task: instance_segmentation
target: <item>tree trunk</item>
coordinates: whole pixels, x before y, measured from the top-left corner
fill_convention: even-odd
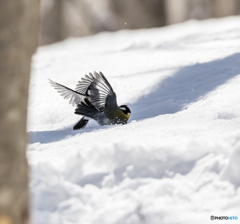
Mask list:
[[[213,16],[216,17],[220,17],[229,16],[237,14],[237,12],[239,0],[226,0],[228,1],[222,0],[215,0],[213,1],[214,7]]]
[[[31,57],[37,46],[39,17],[39,0],[0,0],[0,103],[0,193],[0,224],[24,224],[29,223],[29,207],[28,174],[28,169],[26,157],[26,145],[27,141],[26,126],[29,77],[30,73]]]
[[[41,30],[40,43],[43,44],[49,44],[60,41],[64,39],[64,35],[63,31],[64,27],[63,20],[63,5],[64,1],[62,0],[42,0],[41,3]]]
[[[165,0],[166,4],[166,10],[167,24],[170,24],[182,22],[189,19],[207,19],[213,17],[221,17],[233,15],[236,15],[240,13],[240,0],[186,0]]]

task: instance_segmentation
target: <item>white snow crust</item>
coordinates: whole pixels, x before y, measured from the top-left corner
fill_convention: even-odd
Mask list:
[[[91,37],[79,38],[71,38],[63,42],[39,48],[33,59],[30,89],[28,123],[29,143],[27,155],[31,171],[30,178],[32,224],[167,224],[224,223],[229,221],[211,221],[209,216],[238,216],[239,219],[230,222],[239,223],[240,217],[240,17],[229,17],[222,19],[214,19],[203,21],[191,21],[162,28],[137,30],[125,30],[113,33],[101,33]],[[74,89],[78,81],[86,74],[95,71],[102,71],[110,82],[117,95],[118,105],[127,104],[132,112],[128,125],[100,126],[92,120],[85,129],[73,132],[72,127],[81,117],[74,114],[74,108],[53,89],[48,82],[48,78]]]

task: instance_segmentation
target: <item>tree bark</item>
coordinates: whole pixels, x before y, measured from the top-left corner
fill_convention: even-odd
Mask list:
[[[238,7],[239,0],[227,0],[229,1],[221,0],[214,0],[213,2],[214,6],[213,17],[221,17],[234,15],[238,14],[236,9],[240,9]]]
[[[62,0],[42,0],[41,3],[41,30],[40,43],[49,44],[60,41],[64,39],[64,20],[63,22],[64,1]]]
[[[30,73],[31,57],[37,46],[38,41],[39,7],[39,0],[1,0],[0,3],[0,103],[0,193],[0,224],[24,224],[29,223],[29,202],[28,179],[28,169],[26,157],[26,145],[27,141],[26,126],[28,94],[29,77]]]

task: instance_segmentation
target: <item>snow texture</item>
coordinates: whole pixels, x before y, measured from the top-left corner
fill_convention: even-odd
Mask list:
[[[30,185],[32,200],[32,224],[175,224],[212,223],[209,216],[238,216],[239,219],[231,222],[239,223],[240,217],[240,53],[240,16],[221,19],[214,19],[203,21],[190,21],[180,24],[162,28],[130,31],[125,30],[113,33],[101,33],[95,36],[78,39],[74,38],[52,45],[39,48],[33,59],[32,73],[31,77],[28,121],[29,143],[27,155],[31,170],[30,176],[31,180]],[[85,129],[73,132],[72,127],[82,117],[74,114],[74,108],[53,89],[48,82],[48,78],[74,89],[78,81],[86,74],[95,71],[102,71],[110,82],[117,95],[118,105],[127,104],[132,112],[128,125],[102,126],[91,120]],[[223,223],[228,221],[220,220],[213,223]]]

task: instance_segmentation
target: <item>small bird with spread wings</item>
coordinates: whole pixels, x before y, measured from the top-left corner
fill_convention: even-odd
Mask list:
[[[55,82],[49,79],[50,84],[66,99],[70,99],[68,103],[73,105],[71,106],[76,106],[75,113],[76,114],[84,116],[74,125],[73,129],[76,130],[84,128],[87,124],[90,118],[96,121],[99,125],[122,124],[126,124],[131,114],[130,109],[125,105],[118,106],[117,103],[116,94],[113,90],[110,84],[104,75],[100,72],[94,72],[94,74],[90,73],[83,78],[78,83],[74,91],[73,90],[65,86]]]

